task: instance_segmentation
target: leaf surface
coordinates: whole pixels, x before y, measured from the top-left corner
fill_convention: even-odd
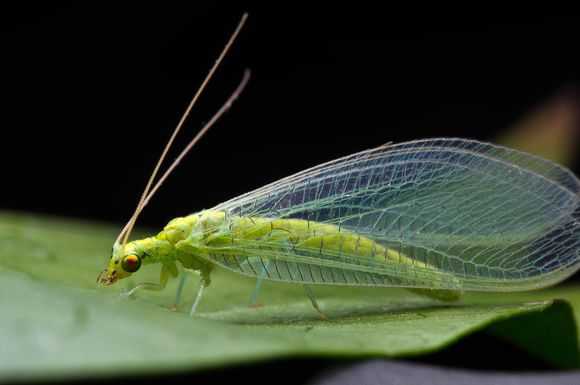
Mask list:
[[[107,377],[125,374],[161,373],[227,366],[238,363],[302,356],[333,357],[401,357],[425,354],[441,349],[468,334],[484,329],[507,339],[556,366],[573,367],[578,365],[578,337],[574,317],[580,317],[580,288],[572,286],[531,293],[486,295],[470,294],[459,304],[449,305],[422,298],[400,289],[362,289],[327,287],[313,287],[319,301],[330,320],[320,320],[300,286],[265,282],[259,297],[260,307],[250,308],[247,304],[255,281],[224,271],[217,272],[200,305],[198,315],[191,319],[187,314],[198,283],[198,277],[190,277],[186,284],[184,299],[176,311],[171,311],[177,282],[171,282],[163,293],[140,292],[135,299],[121,299],[118,292],[142,281],[154,281],[158,275],[158,267],[147,266],[137,275],[110,288],[96,288],[95,277],[105,266],[117,229],[108,225],[8,213],[0,213],[0,381]],[[557,297],[567,301],[553,301]]]

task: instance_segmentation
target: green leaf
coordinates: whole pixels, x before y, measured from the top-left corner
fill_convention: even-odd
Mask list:
[[[194,319],[186,315],[198,283],[197,278],[190,278],[185,287],[186,298],[176,311],[170,311],[177,283],[172,282],[164,292],[139,292],[136,299],[121,299],[119,289],[132,287],[137,281],[155,281],[159,268],[146,266],[136,276],[111,288],[96,288],[95,279],[106,263],[117,229],[106,225],[1,213],[0,222],[0,380],[56,380],[74,377],[89,378],[135,373],[144,374],[217,367],[252,361],[301,356],[352,357],[399,357],[425,354],[441,349],[468,334],[484,328],[510,340],[554,365],[567,367],[578,366],[578,339],[573,312],[580,313],[580,296],[574,287],[535,293],[488,295],[467,295],[464,301],[455,305],[443,304],[396,289],[364,289],[325,287],[313,288],[330,320],[320,320],[299,286],[265,282],[259,300],[264,306],[250,309],[247,305],[255,281],[226,272],[216,273]],[[552,300],[561,297],[578,306],[573,309],[567,302]]]

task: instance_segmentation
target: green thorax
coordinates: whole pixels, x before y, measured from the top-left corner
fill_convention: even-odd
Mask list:
[[[159,263],[167,265],[172,264],[178,261],[186,268],[198,270],[206,263],[198,258],[197,253],[192,253],[189,247],[183,247],[185,244],[190,245],[198,243],[202,246],[204,238],[208,235],[207,227],[211,227],[214,231],[223,223],[224,215],[215,215],[219,212],[210,212],[214,215],[207,215],[206,212],[202,212],[184,217],[176,218],[169,222],[161,232],[154,236],[130,242],[125,247],[125,253],[132,251],[141,257],[143,264],[148,264]]]

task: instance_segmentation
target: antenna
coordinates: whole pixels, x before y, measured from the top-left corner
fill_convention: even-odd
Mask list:
[[[182,160],[191,150],[195,145],[216,122],[230,109],[233,103],[240,95],[246,86],[250,79],[251,73],[250,69],[245,69],[243,77],[238,86],[222,106],[203,127],[176,158],[152,189],[144,201],[141,207],[141,211],[143,209],[168,177],[174,170]]]
[[[145,188],[142,193],[137,206],[133,214],[128,222],[123,228],[117,238],[115,244],[119,244],[120,240],[123,239],[123,245],[127,242],[137,219],[142,210],[161,185],[181,160],[222,115],[230,108],[234,100],[239,96],[249,79],[249,70],[245,71],[243,80],[238,87],[222,107],[192,140],[173,163],[153,189],[151,187],[167,154],[180,130],[190,114],[193,107],[218,68],[246,22],[248,14],[244,12],[236,28],[230,37],[224,48],[211,68],[193,97],[174,130],[149,178]]]

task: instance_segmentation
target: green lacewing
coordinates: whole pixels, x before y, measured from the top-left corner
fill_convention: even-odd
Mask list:
[[[285,178],[206,210],[172,220],[160,233],[144,239],[127,241],[137,217],[167,177],[201,137],[229,108],[242,91],[249,78],[249,71],[230,98],[154,184],[155,179],[168,150],[195,102],[246,21],[245,15],[183,116],[160,158],[131,219],[119,235],[107,267],[98,277],[99,284],[108,286],[137,272],[142,264],[161,263],[160,283],[143,283],[132,289],[163,289],[170,278],[178,276],[179,266],[199,273],[202,281],[190,313],[195,310],[216,266],[258,279],[257,289],[262,279],[303,284],[314,307],[321,312],[309,285],[403,287],[439,300],[450,301],[458,299],[462,291],[514,291],[535,289],[558,283],[580,268],[579,245],[579,181],[568,169],[536,156],[500,146],[468,139],[440,138],[385,145],[334,160]]]

